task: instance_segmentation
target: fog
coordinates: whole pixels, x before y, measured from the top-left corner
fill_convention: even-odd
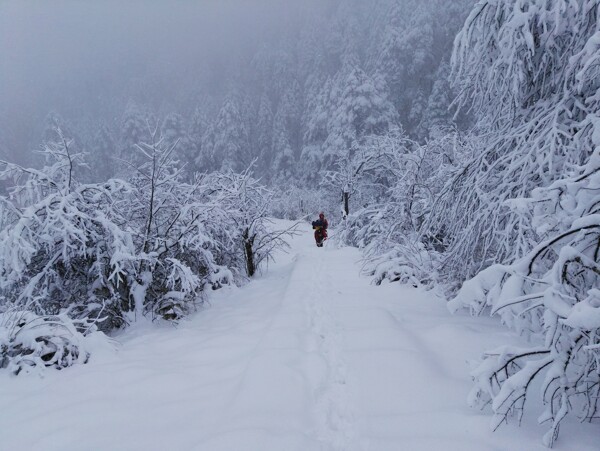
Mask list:
[[[166,104],[181,106],[197,91],[219,91],[228,79],[236,75],[241,60],[250,57],[256,46],[298,23],[304,12],[312,7],[311,1],[296,2],[272,0],[250,1],[205,0],[201,1],[42,1],[17,0],[0,2],[0,131],[0,145],[13,147],[32,142],[40,122],[49,111],[56,110],[66,117],[115,115],[115,104],[122,104],[124,96],[135,97],[139,102],[152,103],[155,108],[162,108]]]
[[[241,171],[256,160],[256,174],[269,183],[276,178],[314,184],[319,172],[333,168],[337,157],[371,134],[382,134],[399,127],[413,138],[423,141],[453,121],[448,109],[452,97],[447,83],[448,61],[454,36],[472,4],[472,0],[331,0],[77,1],[15,1],[0,2],[0,158],[28,165],[41,165],[31,151],[52,138],[57,125],[85,152],[98,178],[122,176],[114,157],[132,160],[136,143],[148,139],[148,123],[156,124],[171,143],[178,140],[178,151],[191,173],[230,169]]]

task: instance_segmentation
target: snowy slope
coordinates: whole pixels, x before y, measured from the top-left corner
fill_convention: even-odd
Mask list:
[[[499,344],[515,342],[511,334],[494,321],[448,314],[444,301],[427,293],[395,285],[376,287],[358,275],[360,255],[356,249],[315,248],[307,225],[293,241],[291,252],[278,260],[265,275],[243,288],[217,291],[208,306],[176,328],[162,325],[137,325],[118,338],[119,352],[96,354],[90,363],[60,371],[47,371],[44,379],[34,376],[16,377],[0,374],[0,450],[300,450],[542,450],[541,436],[545,428],[536,425],[534,418],[525,418],[521,428],[511,424],[494,433],[489,430],[490,415],[468,409],[465,398],[471,385],[466,361]],[[563,426],[556,450],[598,450],[595,426],[580,425],[571,421]]]

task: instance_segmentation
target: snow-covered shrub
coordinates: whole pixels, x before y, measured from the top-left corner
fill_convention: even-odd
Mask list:
[[[385,199],[391,180],[398,176],[398,156],[406,152],[413,143],[405,137],[401,128],[392,128],[387,134],[365,136],[360,143],[356,142],[348,151],[339,153],[333,161],[334,168],[324,172],[322,185],[334,193],[339,193],[342,214],[345,219],[350,213],[374,203],[378,203]],[[354,208],[349,208],[352,202]]]
[[[2,197],[0,268],[0,312],[19,311],[40,331],[39,325],[61,323],[60,327],[45,329],[34,347],[18,343],[12,335],[20,326],[15,316],[5,317],[10,325],[3,353],[14,363],[19,356],[34,356],[59,367],[81,358],[78,345],[70,345],[71,336],[61,332],[72,329],[69,322],[94,325],[104,331],[111,331],[145,315],[175,321],[188,314],[203,298],[205,291],[235,282],[233,276],[246,268],[238,250],[240,231],[232,226],[233,218],[243,216],[238,204],[228,205],[219,187],[212,187],[214,179],[197,175],[190,184],[181,180],[182,171],[174,156],[177,141],[166,147],[156,130],[148,132],[152,142],[136,144],[139,164],[129,182],[115,180],[94,184],[81,184],[76,177],[83,155],[70,152],[71,142],[56,129],[57,140],[47,144],[42,152],[50,164],[41,170],[29,169],[2,161],[2,179],[13,179],[16,185],[9,190],[9,197]],[[272,243],[263,244],[256,240],[257,265],[269,254]],[[58,361],[46,357],[53,346],[64,351],[56,351]],[[264,203],[256,219],[262,228]],[[282,238],[275,236],[271,242],[276,243]],[[133,163],[123,162],[131,168]]]
[[[586,162],[591,153],[588,115],[598,111],[598,3],[581,0],[572,1],[522,0],[500,1],[490,0],[477,3],[456,39],[453,57],[453,80],[460,93],[457,103],[465,109],[469,108],[480,118],[477,129],[480,135],[477,151],[472,153],[472,158],[453,174],[433,206],[425,226],[429,234],[443,236],[446,253],[444,272],[451,281],[463,281],[493,263],[508,263],[528,253],[540,240],[531,226],[515,209],[508,208],[512,199],[529,197],[533,189],[549,185],[570,172],[572,167]]]
[[[131,238],[119,227],[122,219],[118,209],[118,198],[128,191],[128,186],[122,182],[114,180],[101,184],[79,184],[73,176],[79,156],[69,154],[69,142],[63,139],[46,146],[43,152],[52,164],[38,171],[3,162],[2,178],[16,180],[16,186],[10,190],[10,199],[1,199],[6,207],[4,213],[11,218],[0,233],[0,240],[3,244],[0,253],[0,290],[7,304],[42,315],[56,315],[68,308],[72,318],[95,318],[103,321],[102,329],[111,329],[121,326],[125,321],[122,315],[128,302],[126,274],[133,249]]]
[[[0,253],[0,293],[4,311],[8,307],[43,315],[67,314],[69,318],[97,321],[101,330],[110,331],[145,315],[175,321],[188,314],[202,300],[207,289],[215,289],[234,282],[235,276],[245,272],[252,275],[262,262],[270,258],[275,247],[284,246],[283,234],[267,230],[267,211],[272,195],[246,172],[196,176],[190,183],[183,182],[182,169],[175,157],[177,141],[167,145],[155,129],[147,131],[151,142],[135,144],[139,166],[123,161],[134,172],[129,181],[111,180],[101,184],[80,184],[76,177],[76,168],[82,161],[82,155],[70,153],[70,142],[57,130],[58,141],[47,144],[43,152],[51,164],[41,170],[28,169],[4,162],[1,174],[4,179],[12,178],[17,181],[8,198],[2,198],[2,224],[6,225],[0,233],[4,246]]]
[[[445,230],[448,245],[445,251],[457,277],[471,276],[483,268],[473,279],[466,282],[450,305],[452,309],[466,307],[477,313],[490,310],[511,327],[532,337],[537,344],[525,349],[505,347],[485,354],[482,364],[472,373],[476,384],[471,399],[473,405],[491,403],[496,427],[513,415],[522,416],[534,380],[541,379],[541,401],[546,407],[539,420],[552,424],[543,442],[550,447],[557,438],[561,421],[571,412],[590,422],[597,417],[600,381],[599,350],[600,320],[600,278],[600,175],[600,118],[600,52],[599,3],[586,1],[479,1],[456,40],[454,60],[455,75],[464,92],[461,102],[470,103],[488,125],[480,125],[487,134],[483,150],[453,179],[437,205],[448,208],[461,204],[461,217],[437,210],[430,221],[430,230]],[[466,261],[476,264],[461,270],[459,265]]]
[[[0,259],[0,289],[16,303],[41,314],[55,314],[68,307],[74,316],[83,318],[94,316],[105,319],[110,330],[123,324],[122,312],[127,300],[127,282],[124,275],[128,272],[128,261],[133,249],[129,235],[123,232],[110,216],[110,209],[115,196],[125,188],[117,180],[101,185],[82,185],[65,195],[59,192],[50,194],[44,199],[24,209],[15,222],[0,233],[0,239],[4,244]]]
[[[135,252],[134,271],[130,280],[132,308],[139,315],[147,314],[168,320],[177,320],[186,315],[200,302],[207,287],[215,288],[234,280],[227,261],[223,264],[218,263],[218,253],[225,253],[226,242],[233,239],[227,236],[227,214],[220,204],[210,197],[215,190],[205,176],[197,176],[191,184],[183,182],[183,171],[175,155],[178,142],[167,145],[156,129],[149,133],[151,143],[138,143],[135,147],[142,163],[137,167],[130,181],[133,193],[126,200],[127,226],[133,237]]]
[[[350,214],[338,230],[335,239],[344,243],[364,248],[365,260],[364,271],[374,277],[374,283],[380,283],[385,280],[406,282],[415,285],[428,285],[438,280],[438,269],[442,263],[440,256],[440,237],[423,232],[423,225],[438,194],[444,185],[447,175],[453,171],[464,153],[464,140],[455,130],[422,145],[407,139],[400,134],[375,137],[369,146],[382,148],[381,154],[385,155],[385,166],[376,172],[375,180],[382,186],[388,186],[379,201]]]
[[[362,249],[380,234],[384,232],[381,227],[381,223],[377,221],[378,213],[381,205],[376,204],[357,211],[348,215],[344,220],[340,222],[335,231],[329,239],[339,245],[348,245],[357,247]]]
[[[61,369],[77,364],[86,364],[97,339],[107,343],[108,339],[105,335],[97,332],[94,322],[85,320],[73,320],[65,314],[51,316],[47,315],[41,316],[29,311],[13,310],[0,315],[0,369],[6,369],[16,375],[21,373],[40,372],[46,367]]]
[[[331,207],[328,208],[322,192],[318,187],[310,188],[304,188],[294,184],[287,180],[286,183],[282,181],[273,187],[273,196],[270,203],[269,212],[273,217],[284,219],[295,220],[302,219],[321,211],[330,211]]]
[[[511,414],[521,415],[531,382],[536,377],[543,378],[542,402],[547,407],[539,422],[551,421],[551,428],[543,441],[551,446],[558,434],[560,421],[569,413],[574,412],[584,420],[593,420],[600,405],[600,289],[600,177],[600,146],[593,157],[572,177],[557,181],[547,188],[536,190],[527,202],[531,205],[534,217],[532,223],[538,232],[546,238],[524,257],[511,265],[496,265],[487,269],[465,284],[450,305],[454,310],[465,306],[479,313],[488,307],[509,325],[519,331],[541,336],[544,340],[539,346],[522,349],[506,348],[486,354],[480,367],[473,373],[476,384],[471,398],[474,405],[491,401],[495,416],[494,425],[498,426]]]
[[[365,249],[365,256],[363,268],[364,273],[372,277],[374,283],[378,285],[384,282],[398,282],[415,286],[432,287],[438,280],[437,268],[439,264],[439,254],[435,251],[429,250],[413,235],[403,239],[399,238],[395,241],[390,241],[386,244],[385,240],[376,240]]]
[[[294,228],[283,231],[274,231],[269,229],[269,215],[273,193],[251,176],[251,167],[241,173],[227,172],[215,172],[208,177],[213,194],[212,199],[226,211],[226,218],[223,222],[223,229],[233,241],[234,247],[229,264],[239,269],[244,268],[247,276],[252,277],[263,263],[267,263],[273,256],[275,249],[288,247],[284,237],[294,233]]]
[[[428,249],[420,240],[418,234],[397,217],[394,202],[386,205],[378,205],[372,208],[366,208],[348,217],[347,221],[340,225],[339,229],[334,237],[336,241],[357,246],[363,250],[363,273],[371,277],[374,283],[378,285],[384,282],[398,282],[415,286],[429,286],[438,281],[437,270],[439,255],[435,250]]]
[[[385,219],[384,210],[390,209],[390,187],[403,175],[402,160],[414,143],[405,137],[401,129],[395,127],[388,134],[365,137],[363,142],[346,155],[342,156],[335,161],[336,169],[326,172],[324,185],[339,193],[341,212],[343,219],[332,238],[336,243],[356,246],[362,248],[382,234],[390,224]],[[353,208],[349,209],[352,202]]]

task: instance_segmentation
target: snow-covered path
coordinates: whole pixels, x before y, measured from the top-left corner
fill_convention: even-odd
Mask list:
[[[15,378],[0,373],[0,450],[254,450],[258,451],[363,450],[540,450],[543,429],[528,417],[521,428],[510,425],[493,434],[488,427],[490,416],[466,408],[465,399],[470,386],[466,361],[491,347],[514,340],[511,334],[491,320],[449,315],[443,301],[427,293],[394,285],[375,287],[359,275],[359,253],[354,249],[315,248],[307,226],[293,241],[291,252],[281,257],[264,276],[241,289],[222,290],[214,295],[210,306],[176,328],[163,325],[136,326],[120,337],[119,352],[97,355],[89,364],[60,371],[48,371],[43,379],[33,376]],[[591,428],[571,422],[563,426],[564,437],[575,441],[559,440],[556,449],[598,450]]]

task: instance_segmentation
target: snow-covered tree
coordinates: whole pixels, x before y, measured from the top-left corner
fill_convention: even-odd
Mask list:
[[[233,281],[233,275],[227,267],[217,264],[215,256],[221,244],[214,238],[223,232],[219,224],[224,221],[225,214],[220,206],[210,202],[206,193],[209,188],[202,177],[189,184],[183,182],[181,165],[176,157],[177,141],[168,147],[156,128],[151,134],[150,143],[137,143],[136,148],[145,162],[137,168],[131,181],[134,190],[127,207],[136,252],[135,277],[131,282],[132,308],[138,315],[146,314],[170,320],[177,320],[189,313],[202,299],[202,294],[206,287],[217,287]]]
[[[174,113],[170,113],[163,119],[161,126],[161,134],[166,146],[170,147],[177,143],[177,147],[184,148],[185,140],[189,140],[186,129],[186,125],[184,119],[180,114]]]
[[[142,110],[138,105],[131,101],[127,105],[120,122],[120,146],[118,154],[118,158],[134,164],[139,164],[138,155],[135,151],[135,145],[140,142],[147,140],[154,124],[147,113]]]
[[[272,173],[280,177],[289,179],[293,174],[295,165],[294,152],[285,122],[285,118],[281,115],[277,114],[273,123],[273,142],[272,147],[274,155],[271,170]]]
[[[394,164],[397,159],[398,146],[393,145],[403,140],[401,129],[390,130],[388,135],[374,135],[366,138],[364,142],[350,153],[340,156],[335,163],[335,169],[325,172],[324,176],[326,185],[330,186],[340,194],[343,214],[346,218],[350,212],[350,201],[356,194],[359,198],[368,199],[371,203],[381,200],[377,194],[382,194],[387,188],[388,177],[393,174]]]
[[[269,215],[273,217],[292,220],[298,220],[321,211],[334,212],[339,203],[339,199],[335,199],[336,202],[331,206],[327,206],[322,190],[309,187],[304,187],[299,184],[291,184],[288,179],[276,180],[272,188],[274,195],[270,202],[269,211]]]
[[[273,157],[273,115],[269,99],[266,95],[262,95],[259,106],[254,136],[254,144],[257,156],[257,169],[260,170],[270,169]],[[272,173],[265,174],[267,180],[271,180]]]
[[[215,109],[212,97],[205,96],[200,104],[196,107],[190,120],[188,134],[190,141],[190,147],[183,154],[190,173],[199,172],[207,172],[215,168],[210,156],[210,150],[212,150],[211,131],[211,127],[214,114],[213,110]]]
[[[434,77],[434,81],[433,86],[423,113],[419,127],[419,138],[425,138],[436,139],[448,134],[451,131],[453,122],[451,108],[451,104],[454,97],[449,78],[450,70],[449,64],[444,60],[438,68]]]
[[[88,158],[91,171],[92,180],[96,181],[109,179],[115,174],[115,166],[117,154],[117,144],[109,127],[105,125],[101,125],[94,138],[92,148]]]
[[[245,272],[248,277],[252,277],[260,269],[261,265],[272,259],[275,249],[288,246],[283,237],[292,233],[294,229],[283,231],[273,231],[269,226],[269,216],[273,194],[252,177],[251,167],[239,174],[229,172],[215,172],[209,176],[210,184],[218,204],[227,211],[228,218],[223,224],[224,229],[228,230],[235,243],[237,255],[244,257],[238,260],[244,262]]]
[[[250,152],[249,131],[246,125],[243,109],[242,100],[239,95],[232,95],[226,97],[212,129],[212,148],[209,152],[217,163],[217,168],[225,170],[230,169],[236,171],[241,170],[249,165],[251,159],[249,154]]]
[[[119,227],[123,220],[118,207],[120,196],[129,191],[127,185],[115,180],[100,184],[81,184],[76,177],[78,167],[82,162],[82,155],[70,152],[70,143],[58,128],[56,132],[57,141],[46,143],[42,152],[50,164],[41,170],[29,169],[3,162],[2,178],[14,179],[15,185],[10,192],[10,198],[4,200],[4,213],[12,218],[0,233],[4,244],[0,258],[0,289],[12,307],[19,311],[32,311],[39,315],[56,315],[67,312],[71,318],[96,319],[107,330],[124,324],[123,304],[127,302],[127,263],[122,260],[133,252],[131,238]]]
[[[593,92],[593,83],[586,81],[594,67],[587,64],[593,55],[594,28],[590,22],[591,10],[584,8],[563,8],[562,3],[526,7],[518,2],[501,3],[479,2],[458,38],[454,58],[454,75],[462,93],[459,100],[475,109],[480,120],[480,131],[485,140],[481,142],[482,149],[450,180],[428,221],[428,230],[434,235],[445,235],[448,248],[448,273],[459,280],[470,277],[493,262],[506,262],[522,256],[534,246],[537,240],[535,232],[518,213],[508,208],[509,199],[529,196],[534,188],[548,185],[565,174],[572,165],[582,164],[590,154],[589,140],[590,126],[578,131],[592,108],[580,102]],[[583,31],[574,36],[570,30],[579,28]],[[516,50],[512,52],[501,51],[504,47]],[[530,35],[540,37],[532,41]]]
[[[596,352],[598,342],[597,297],[599,255],[597,230],[599,121],[600,55],[599,2],[580,1],[497,1],[479,1],[456,40],[453,60],[454,76],[462,93],[458,101],[473,108],[481,119],[480,130],[487,134],[481,151],[453,177],[440,199],[431,225],[448,239],[447,260],[453,263],[452,273],[470,277],[484,268],[475,278],[465,283],[451,306],[469,307],[475,312],[487,311],[488,306],[510,326],[534,335],[539,344],[526,349],[504,348],[487,354],[481,366],[473,373],[476,382],[473,403],[491,401],[496,427],[513,414],[520,418],[534,380],[540,377],[546,410],[539,420],[552,424],[543,441],[550,447],[556,440],[561,420],[570,412],[577,412],[585,419],[594,418],[597,407],[598,367]],[[458,269],[458,262],[475,262],[467,271]],[[460,211],[452,210],[452,205],[461,205]]]
[[[377,196],[371,196],[374,201],[350,216],[344,238],[346,242],[364,248],[365,258],[365,273],[374,276],[376,284],[384,280],[406,282],[415,285],[427,285],[437,282],[441,264],[440,251],[444,248],[439,236],[423,234],[422,227],[446,181],[460,163],[465,144],[460,139],[458,133],[451,133],[422,145],[409,139],[401,133],[396,132],[384,136],[374,137],[369,145],[382,150],[386,156],[384,165],[378,172],[376,179],[369,181],[368,186],[378,186]]]
[[[301,140],[301,114],[302,98],[299,83],[294,79],[285,91],[274,116],[272,127],[272,132],[273,142],[272,146],[273,152],[273,163],[272,172],[280,177],[289,178],[295,173],[295,164],[300,152]]]
[[[313,185],[316,184],[318,173],[322,166],[324,157],[322,147],[321,147],[327,138],[328,132],[328,119],[332,108],[331,93],[333,81],[330,77],[325,80],[314,79],[312,84],[309,90],[310,94],[308,97],[307,114],[304,120],[304,134],[303,138],[304,146],[301,153],[300,161],[301,173],[305,181]]]
[[[466,0],[448,2],[444,0],[410,1],[401,1],[381,2],[383,14],[378,22],[380,31],[376,33],[371,44],[368,63],[369,70],[376,72],[385,79],[391,93],[390,98],[399,114],[400,120],[404,128],[411,137],[423,138],[423,134],[421,123],[427,113],[428,99],[431,95],[434,84],[438,78],[436,73],[444,58],[450,53],[454,34],[458,31],[473,2]]]
[[[330,97],[334,102],[328,118],[327,129],[328,135],[323,145],[325,161],[325,168],[333,163],[340,156],[349,155],[352,148],[357,147],[364,136],[385,134],[389,130],[397,123],[397,112],[387,97],[386,86],[382,78],[374,77],[369,77],[361,68],[348,66],[345,71],[341,73],[331,92]]]
[[[600,232],[599,209],[600,197],[596,194],[600,188],[600,139],[597,139],[595,153],[588,163],[574,171],[573,176],[555,182],[546,188],[535,190],[531,199],[523,201],[534,211],[533,224],[542,236],[547,237],[522,258],[509,265],[493,265],[465,283],[450,305],[453,309],[468,308],[478,314],[490,307],[492,313],[500,315],[505,323],[519,332],[543,336],[538,345],[526,348],[504,347],[485,353],[482,364],[472,372],[475,383],[470,399],[472,406],[482,406],[490,402],[494,413],[493,427],[498,427],[511,416],[521,417],[527,400],[532,396],[530,388],[533,381],[539,378],[542,384],[541,400],[545,408],[538,421],[551,424],[543,442],[550,447],[557,438],[561,421],[570,413],[576,414],[584,421],[591,421],[600,407],[599,395],[600,377],[599,357],[600,345]]]
[[[110,331],[146,314],[169,320],[176,320],[188,313],[202,298],[205,290],[233,282],[234,275],[226,263],[235,271],[246,269],[228,256],[237,243],[237,235],[228,235],[228,228],[223,226],[231,216],[218,201],[214,188],[201,176],[191,184],[184,183],[174,153],[176,143],[166,148],[156,129],[151,132],[151,144],[141,143],[135,146],[147,162],[137,167],[130,184],[117,179],[95,184],[82,184],[76,175],[83,164],[83,155],[71,151],[71,141],[57,128],[55,141],[47,142],[41,152],[49,164],[38,171],[2,161],[1,178],[15,182],[7,197],[2,197],[0,238],[4,244],[0,255],[0,368],[8,368],[15,373],[51,366],[61,368],[76,363],[86,363],[89,356],[85,343],[97,330]],[[260,260],[263,250],[256,250]]]

